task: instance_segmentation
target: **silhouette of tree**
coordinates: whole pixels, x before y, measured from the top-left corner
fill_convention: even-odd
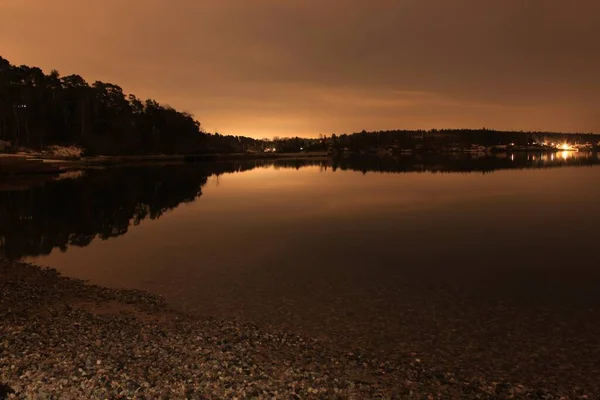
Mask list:
[[[264,142],[249,138],[206,134],[199,123],[189,112],[180,112],[169,106],[163,105],[152,99],[142,100],[132,94],[126,95],[121,87],[111,83],[96,81],[91,86],[79,75],[62,76],[56,69],[45,75],[41,69],[24,66],[14,66],[0,56],[0,140],[11,141],[14,147],[24,146],[41,149],[50,144],[70,145],[74,144],[85,147],[89,154],[144,154],[155,153],[168,154],[179,153],[184,154],[214,152],[258,151],[264,149]]]

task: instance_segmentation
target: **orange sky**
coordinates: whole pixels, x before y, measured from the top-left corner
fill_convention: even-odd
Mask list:
[[[208,131],[260,137],[300,135],[313,136],[324,133],[403,128],[482,127],[508,129],[600,132],[600,50],[600,0],[370,0],[225,0],[105,0],[97,3],[78,0],[0,0],[0,55],[15,64],[38,65],[46,71],[56,67],[63,75],[77,72],[90,82],[100,79],[121,85],[125,90],[194,113]]]

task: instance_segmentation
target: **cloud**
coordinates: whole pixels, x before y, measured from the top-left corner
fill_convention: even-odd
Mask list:
[[[23,0],[0,3],[0,48],[3,56],[15,63],[25,63],[68,73],[79,73],[91,81],[98,79],[119,83],[127,90],[196,113],[206,126],[241,134],[282,131],[289,135],[364,129],[448,126],[492,127],[501,129],[600,130],[596,107],[600,99],[600,52],[596,51],[600,28],[600,2],[593,0],[484,0],[381,0],[375,1],[293,0],[216,1],[158,0],[108,0],[98,3],[63,0],[48,2]]]

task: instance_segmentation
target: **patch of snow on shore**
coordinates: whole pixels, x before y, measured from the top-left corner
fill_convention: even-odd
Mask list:
[[[84,150],[82,148],[75,146],[70,146],[66,147],[62,146],[58,146],[52,145],[54,146],[48,146],[44,152],[44,155],[63,157],[76,158],[80,158]]]
[[[74,179],[78,179],[84,176],[85,175],[85,171],[78,170],[76,171],[70,171],[59,174],[54,180],[61,180]]]

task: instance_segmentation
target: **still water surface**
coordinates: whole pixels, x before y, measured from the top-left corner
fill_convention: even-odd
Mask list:
[[[367,163],[334,170],[329,163],[289,163],[295,168],[267,165],[178,166],[92,171],[78,179],[53,182],[24,191],[3,192],[3,254],[59,269],[63,274],[106,286],[143,289],[163,295],[174,307],[198,314],[241,319],[272,328],[283,328],[331,341],[347,348],[366,347],[400,357],[413,352],[441,364],[450,359],[468,368],[508,371],[523,379],[528,370],[544,366],[574,371],[581,368],[598,369],[600,304],[599,285],[600,169],[594,161],[583,167],[560,164],[555,169],[523,162],[522,169],[482,168],[487,171],[433,173],[439,166],[413,164],[403,172],[386,164],[366,168]],[[464,171],[463,165],[449,171]]]

